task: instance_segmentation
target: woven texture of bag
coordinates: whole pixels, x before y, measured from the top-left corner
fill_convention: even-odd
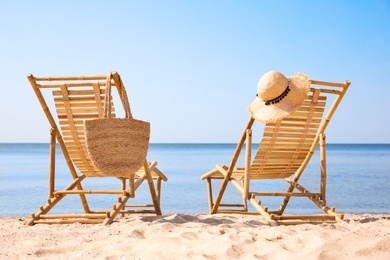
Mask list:
[[[86,140],[88,152],[95,167],[104,175],[122,177],[127,177],[142,167],[147,155],[150,133],[150,123],[134,119],[118,118],[111,118],[105,119],[89,120],[85,121]]]
[[[100,176],[128,177],[142,167],[146,159],[148,149],[150,133],[150,123],[138,120],[132,118],[126,92],[121,82],[122,96],[126,114],[126,118],[111,118],[110,106],[111,94],[111,78],[109,74],[107,81],[106,96],[105,98],[104,117],[100,119],[88,120],[84,121],[85,133],[85,139],[88,153],[93,164],[99,172]]]

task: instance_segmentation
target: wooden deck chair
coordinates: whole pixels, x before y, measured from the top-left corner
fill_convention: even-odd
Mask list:
[[[263,137],[252,162],[251,156],[252,142],[252,127],[255,119],[250,118],[233,155],[230,165],[226,166],[217,165],[214,169],[201,176],[201,180],[207,180],[209,207],[210,214],[224,213],[261,214],[270,225],[291,225],[303,223],[318,223],[342,221],[344,215],[335,213],[334,207],[330,208],[326,205],[326,155],[325,130],[349,86],[351,82],[339,83],[334,83],[314,80],[310,80],[310,93],[299,109],[283,119],[273,123],[266,123],[264,130]],[[298,183],[319,143],[320,143],[320,163],[318,192],[311,192]],[[320,208],[321,214],[284,214],[285,210],[291,198],[302,197],[307,198]],[[250,189],[254,181],[263,180],[263,185],[266,179],[279,179],[286,183],[287,190],[268,192],[254,191]],[[243,204],[222,204],[221,200],[229,183],[242,194]],[[271,211],[261,202],[269,196],[280,196],[282,202],[278,210]],[[212,185],[212,180],[219,179],[222,183],[215,200],[213,202]],[[237,161],[244,146],[246,142],[245,153],[245,167],[241,168],[236,167]],[[325,111],[326,101],[333,96],[333,104],[328,104],[330,108]],[[255,210],[248,210],[247,201],[249,201]]]
[[[46,205],[40,207],[38,212],[32,215],[27,224],[31,225],[41,223],[51,224],[60,223],[95,223],[110,224],[119,215],[134,213],[150,213],[161,215],[160,203],[161,187],[161,181],[167,181],[167,177],[156,167],[156,162],[147,162],[145,157],[141,163],[142,167],[138,171],[131,173],[126,177],[105,176],[99,172],[92,162],[86,147],[84,124],[84,120],[97,119],[102,117],[105,100],[106,86],[110,84],[118,90],[118,97],[124,106],[123,90],[124,86],[118,73],[113,72],[108,75],[96,76],[35,77],[29,73],[28,79],[51,126],[50,136],[50,157],[48,199]],[[64,157],[72,178],[72,182],[62,190],[55,190],[56,173],[55,160],[56,143],[58,143]],[[84,213],[70,214],[48,214],[64,197],[71,195],[79,196]],[[112,194],[119,197],[110,209],[94,211],[90,209],[86,194]],[[110,177],[118,181],[118,190],[83,189],[82,182],[90,177]],[[138,204],[134,205],[126,204],[129,199],[135,197],[136,191],[146,179],[151,196],[152,204]],[[53,117],[53,108],[49,107],[42,90],[51,88],[54,98],[55,110],[58,120]],[[110,103],[113,118],[115,116],[114,103],[112,99]]]

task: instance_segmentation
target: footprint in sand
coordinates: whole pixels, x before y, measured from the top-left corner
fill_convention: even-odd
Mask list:
[[[190,232],[185,232],[181,234],[182,237],[189,240],[193,240],[198,239],[198,235],[196,233]]]
[[[145,239],[144,231],[139,231],[141,230],[134,229],[130,234],[129,236],[132,237],[140,239]]]
[[[160,226],[165,230],[169,231],[173,231],[176,227],[174,224],[170,223],[165,223]]]

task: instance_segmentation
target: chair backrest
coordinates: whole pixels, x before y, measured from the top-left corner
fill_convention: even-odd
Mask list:
[[[77,177],[75,166],[86,176],[104,176],[93,165],[86,147],[84,125],[85,120],[102,118],[104,113],[105,96],[107,83],[111,82],[111,86],[118,88],[119,100],[125,105],[123,97],[123,86],[118,73],[114,71],[109,75],[87,76],[63,76],[35,77],[31,74],[28,75],[28,79],[34,90],[48,120],[54,132],[59,145],[65,157],[66,162],[73,176]],[[48,105],[42,91],[45,89],[51,89],[54,97],[55,109],[55,113]],[[111,117],[115,117],[114,104],[111,97]],[[54,118],[52,114],[57,114],[58,118],[58,125]]]
[[[284,178],[289,177],[296,172],[308,154],[313,143],[317,135],[322,119],[325,108],[327,96],[320,95],[320,89],[312,89],[312,90],[299,109],[287,117],[274,123],[267,123],[265,127],[263,136],[258,149],[253,159],[250,170],[251,179],[261,179]]]
[[[79,169],[81,173],[87,176],[101,176],[99,172],[93,165],[86,147],[85,139],[84,120],[103,118],[103,114],[105,98],[106,82],[102,81],[93,82],[78,81],[80,82],[72,82],[72,84],[61,84],[58,89],[53,90],[54,100],[60,128],[62,136],[69,154],[75,166]],[[113,102],[111,102],[112,117],[115,117]]]
[[[317,87],[311,87],[309,96],[304,101],[301,107],[296,111],[287,117],[275,123],[266,123],[262,140],[250,166],[250,179],[266,179],[287,178],[295,174],[294,180],[298,179],[307,165],[317,147],[321,137],[324,133],[326,128],[349,86],[351,82],[337,83],[311,80],[311,85],[320,85]],[[326,109],[327,98],[331,95],[335,96],[329,109]],[[327,111],[324,117],[325,109]]]

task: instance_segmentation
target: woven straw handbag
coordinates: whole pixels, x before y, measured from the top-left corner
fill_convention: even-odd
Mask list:
[[[146,159],[148,149],[150,133],[150,123],[134,119],[131,114],[130,107],[126,91],[124,86],[120,80],[123,103],[125,110],[125,118],[111,118],[111,73],[107,77],[103,119],[88,120],[84,121],[86,146],[91,160],[93,164],[99,172],[98,175],[103,176],[128,177],[142,167]]]

